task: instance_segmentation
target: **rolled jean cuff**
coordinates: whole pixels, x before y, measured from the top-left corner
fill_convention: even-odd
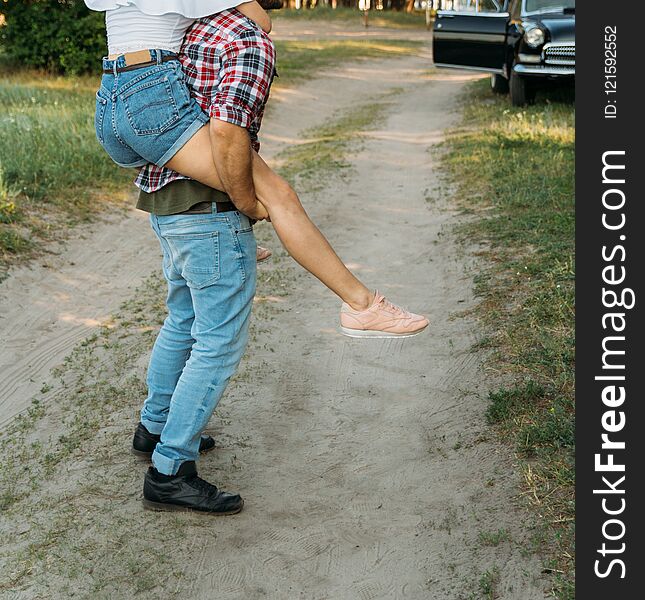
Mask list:
[[[191,459],[175,459],[169,458],[161,454],[155,449],[152,456],[152,463],[158,472],[167,475],[176,475],[182,463]],[[197,460],[196,456],[191,460]]]
[[[166,422],[159,422],[151,421],[143,417],[140,420],[142,424],[146,429],[150,433],[154,435],[161,435]]]

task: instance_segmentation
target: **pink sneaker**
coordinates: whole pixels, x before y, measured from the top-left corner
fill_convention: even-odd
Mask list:
[[[272,256],[272,252],[268,249],[258,245],[257,248],[257,263],[262,262],[267,260]]]
[[[371,306],[363,311],[356,311],[344,302],[341,308],[341,332],[345,335],[358,338],[371,337],[375,338],[406,337],[417,335],[428,326],[429,322],[427,318],[407,311],[391,303],[376,290],[374,301]]]

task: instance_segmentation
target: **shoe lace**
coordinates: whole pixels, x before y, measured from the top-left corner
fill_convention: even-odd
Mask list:
[[[394,304],[388,300],[384,296],[379,303],[387,310],[392,313],[402,313],[402,316],[406,318],[411,314],[405,309]]]
[[[196,475],[195,475],[190,482],[192,486],[200,490],[205,492],[209,496],[217,494],[219,490],[216,486],[210,483]]]

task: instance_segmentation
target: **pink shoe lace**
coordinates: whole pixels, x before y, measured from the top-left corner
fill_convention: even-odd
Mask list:
[[[412,314],[407,310],[399,306],[394,304],[377,291],[375,291],[375,295],[374,300],[370,308],[375,307],[380,307],[385,309],[392,314],[401,314],[402,317],[407,318],[411,318]]]

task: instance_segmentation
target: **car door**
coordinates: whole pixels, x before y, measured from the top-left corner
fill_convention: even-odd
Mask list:
[[[441,4],[443,8],[437,11],[433,32],[433,49],[434,61],[437,66],[481,70],[496,73],[502,73],[504,64],[506,37],[509,18],[508,8],[508,0],[443,0]]]

